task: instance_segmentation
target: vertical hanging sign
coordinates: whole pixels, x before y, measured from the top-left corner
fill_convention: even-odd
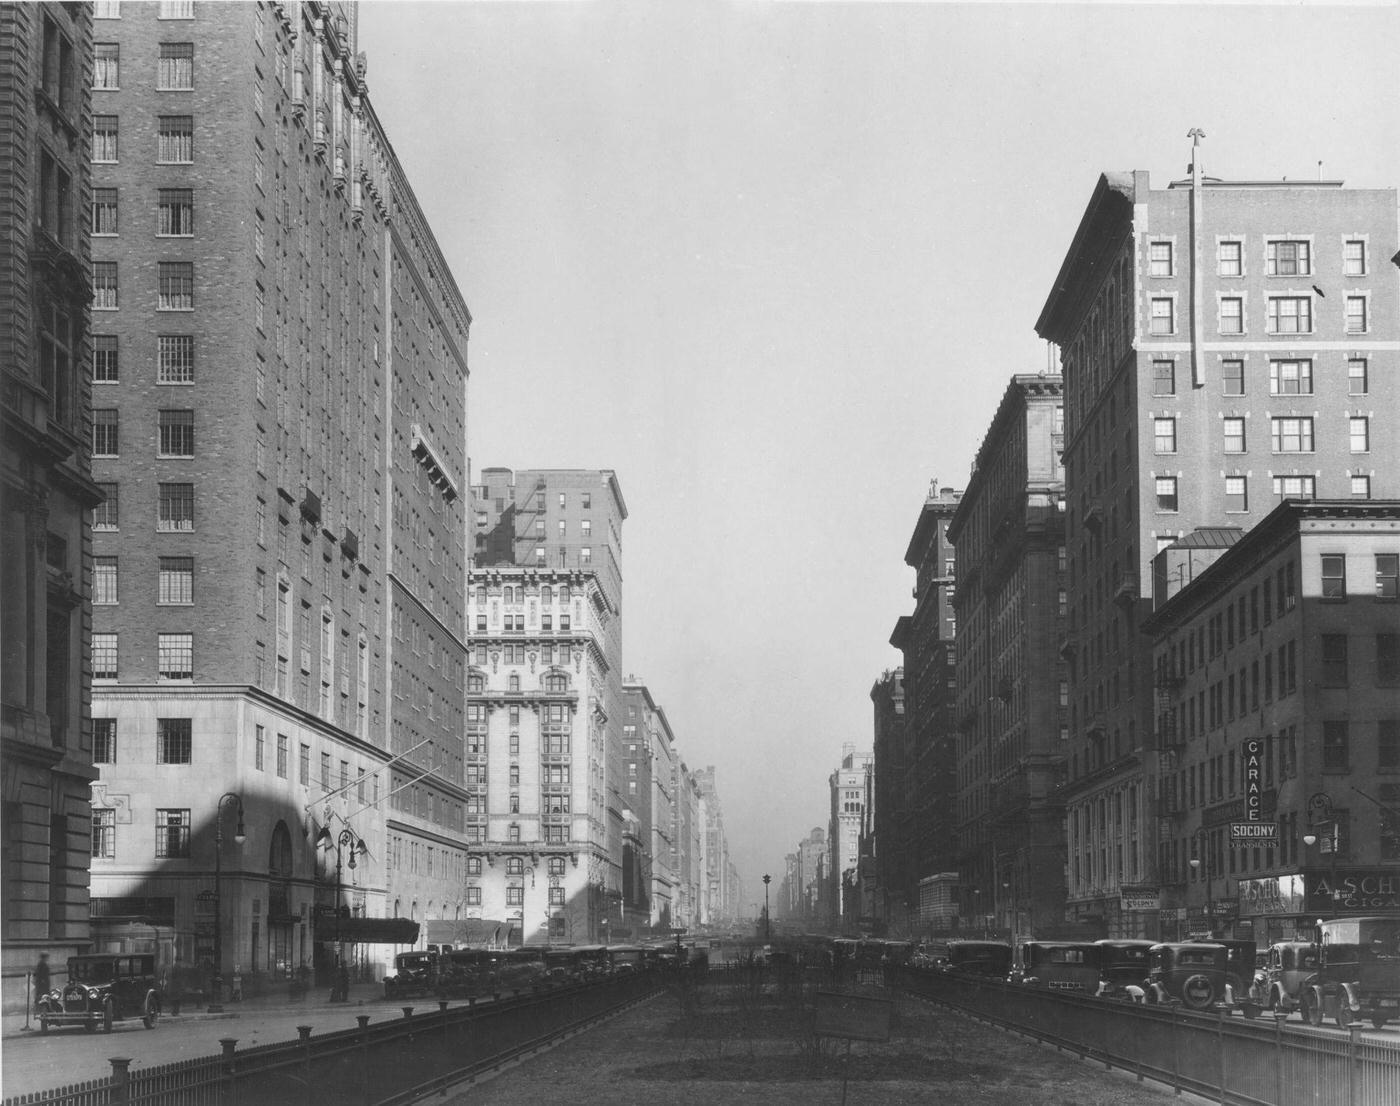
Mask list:
[[[1243,770],[1245,786],[1245,821],[1232,823],[1230,835],[1233,845],[1262,845],[1273,846],[1277,840],[1277,822],[1264,823],[1262,816],[1263,795],[1262,778],[1262,742],[1256,738],[1245,741],[1243,748]]]

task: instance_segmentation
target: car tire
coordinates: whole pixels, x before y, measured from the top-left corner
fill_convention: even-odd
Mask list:
[[[1183,983],[1181,989],[1181,1000],[1184,1005],[1193,1010],[1207,1010],[1217,1000],[1216,987],[1209,977],[1201,974],[1188,977]],[[1196,989],[1197,985],[1203,985],[1205,997],[1194,999],[1186,997]]]
[[[1374,1028],[1381,1029],[1387,1024],[1388,1018],[1383,1015],[1377,1014],[1371,1016],[1371,1021]]]
[[[149,1030],[154,1029],[159,1017],[159,1007],[156,999],[153,994],[148,994],[146,998],[142,1019],[144,1027]]]
[[[103,1032],[109,1034],[112,1032],[113,1025],[115,1018],[113,1001],[109,998],[104,1001],[101,1015],[102,1027]]]
[[[1304,992],[1301,1001],[1301,1013],[1304,1020],[1309,1024],[1315,1027],[1320,1027],[1323,1023],[1323,1011],[1320,996],[1312,992]]]
[[[1338,1004],[1334,1018],[1337,1025],[1342,1028],[1348,1028],[1354,1024],[1356,1020],[1354,1013],[1350,1009],[1346,996],[1343,994],[1338,996]]]

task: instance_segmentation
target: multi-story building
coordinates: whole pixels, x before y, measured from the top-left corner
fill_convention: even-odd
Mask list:
[[[5,4],[0,7],[0,193],[0,361],[4,384],[0,466],[0,695],[0,760],[4,789],[0,898],[5,1012],[23,1007],[26,974],[46,952],[59,974],[67,956],[84,950],[88,941],[89,783],[93,777],[89,695],[89,590],[92,566],[89,512],[102,498],[90,478],[89,300],[89,254],[85,223],[90,181],[90,90],[93,59],[91,8],[84,4]]]
[[[703,802],[696,779],[678,756],[674,763],[671,788],[673,799],[672,841],[673,853],[672,867],[676,874],[674,918],[677,927],[694,928],[700,925],[702,916],[701,875],[703,871]]]
[[[702,799],[701,810],[703,825],[703,858],[701,874],[702,923],[713,925],[727,924],[740,915],[742,907],[728,846],[721,801],[718,793],[715,767],[711,765],[694,771],[694,778]]]
[[[830,923],[837,932],[853,932],[859,920],[858,897],[856,893],[860,841],[874,755],[868,752],[856,753],[854,743],[845,743],[838,767],[829,777],[830,812],[828,834],[828,867]]]
[[[621,526],[628,513],[615,474],[609,470],[511,470],[489,467],[472,489],[476,556],[470,575],[471,656],[467,679],[466,904],[468,916],[503,919],[508,940],[596,941],[629,924],[624,908],[624,846],[638,844],[636,821],[625,801],[621,656]]]
[[[94,521],[94,755],[102,776],[92,789],[94,927],[109,946],[156,927],[180,963],[241,972],[246,986],[346,956],[368,973],[416,932],[412,923],[456,913],[463,875],[466,511],[465,406],[469,313],[369,101],[352,5],[314,4],[109,3],[96,6],[92,199],[94,471],[107,496]]]
[[[911,847],[914,821],[908,786],[910,767],[902,668],[885,671],[871,688],[874,736],[873,741],[872,799],[867,814],[872,875],[870,912],[883,930],[903,935],[909,931],[911,915],[917,908],[917,888]]]
[[[630,858],[624,849],[623,909],[630,907],[638,931],[655,927],[664,935],[674,924],[679,879],[677,869],[678,852],[673,838],[676,800],[674,793],[678,756],[671,727],[663,709],[657,705],[645,683],[632,676],[624,678],[623,689],[626,716],[623,727],[625,802],[637,821],[640,846]],[[636,867],[630,883],[628,873]]]
[[[902,653],[909,769],[900,806],[913,816],[908,837],[912,868],[910,875],[917,886],[932,875],[958,870],[960,850],[957,838],[957,750],[954,641],[956,626],[953,605],[955,554],[946,532],[962,493],[950,488],[939,488],[935,480],[930,486],[905,554],[905,563],[915,570],[914,612],[899,618],[889,642]]]
[[[829,868],[826,840],[826,830],[822,827],[814,827],[805,839],[799,841],[796,851],[796,867],[793,909],[798,922],[805,931],[825,928],[829,923],[826,906],[828,896],[827,875]]]
[[[1400,440],[1394,432],[1400,328],[1400,274],[1391,262],[1397,247],[1396,191],[1343,189],[1338,181],[1224,181],[1205,177],[1198,148],[1188,178],[1154,190],[1145,171],[1101,176],[1035,328],[1059,348],[1065,389],[1066,437],[1069,722],[1067,804],[1070,913],[1112,935],[1156,935],[1153,914],[1123,909],[1125,888],[1136,896],[1157,885],[1154,807],[1143,776],[1152,759],[1152,675],[1139,629],[1149,604],[1150,566],[1157,551],[1198,527],[1255,525],[1283,498],[1395,496],[1400,489]]]
[[[1012,377],[976,457],[971,475],[946,532],[957,551],[958,574],[955,592],[958,717],[960,722],[958,774],[958,839],[962,847],[964,885],[995,918],[996,929],[1042,935],[1061,922],[1065,903],[1063,810],[1058,798],[1068,733],[1064,704],[1068,692],[1059,648],[1063,632],[1064,577],[1063,472],[1058,455],[1063,445],[1062,386],[1058,374],[1022,374]]]
[[[1169,935],[1246,933],[1262,946],[1278,940],[1309,939],[1317,917],[1400,910],[1395,865],[1400,859],[1400,588],[1400,502],[1396,501],[1289,500],[1247,533],[1221,536],[1208,555],[1189,536],[1158,554],[1155,575],[1160,603],[1142,627],[1152,641],[1157,694],[1156,742],[1161,758],[1155,784],[1161,828],[1158,843],[1163,915]]]

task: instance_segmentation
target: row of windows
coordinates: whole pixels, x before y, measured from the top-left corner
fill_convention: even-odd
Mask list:
[[[195,337],[191,335],[157,335],[156,384],[192,384],[194,380],[195,354]],[[101,384],[114,384],[120,382],[120,349],[118,335],[94,334],[93,339],[93,382]]]
[[[194,411],[190,409],[162,409],[158,411],[157,457],[188,458],[194,456]],[[120,438],[119,433],[120,422],[118,409],[99,408],[93,411],[93,451],[95,456],[114,457],[119,455]]]
[[[1314,332],[1314,316],[1313,297],[1308,295],[1272,296],[1266,298],[1265,331],[1270,334],[1309,334]],[[1149,334],[1156,336],[1171,336],[1178,332],[1177,304],[1175,297],[1153,297],[1150,301]],[[1244,297],[1220,297],[1218,301],[1218,329],[1221,334],[1238,335],[1247,333]],[[1369,296],[1364,295],[1344,295],[1342,302],[1344,331],[1351,334],[1365,334],[1369,328]]]
[[[194,44],[190,42],[160,42],[158,46],[156,85],[157,91],[191,91],[194,87]],[[94,46],[94,74],[93,87],[95,91],[113,91],[121,88],[120,44],[108,42],[96,42]]]
[[[1316,451],[1315,420],[1312,416],[1274,416],[1269,418],[1271,449],[1272,453],[1310,453]],[[1177,420],[1174,416],[1153,418],[1154,452],[1158,454],[1174,454],[1178,451]],[[1370,416],[1348,416],[1349,450],[1354,453],[1367,453],[1371,449]],[[1233,416],[1222,420],[1225,453],[1242,453],[1246,451],[1246,419]]]
[[[1324,687],[1346,687],[1351,685],[1353,678],[1351,636],[1346,634],[1322,634],[1321,639],[1321,663],[1318,680]],[[1400,686],[1400,633],[1379,633],[1374,638],[1375,684],[1382,686]]]
[[[186,556],[168,557],[158,557],[158,603],[162,605],[188,605],[193,603],[194,559]],[[118,557],[103,555],[94,558],[92,601],[94,605],[111,605],[119,602],[119,584]]]
[[[189,808],[158,808],[155,813],[154,857],[158,859],[178,859],[190,857],[191,827],[191,813]],[[92,811],[92,855],[94,859],[114,859],[116,851],[116,809],[95,807]]]
[[[1269,395],[1309,395],[1314,393],[1314,367],[1312,358],[1270,358],[1269,363]],[[1152,393],[1156,396],[1177,395],[1177,362],[1169,358],[1159,358],[1152,361]],[[1229,396],[1245,396],[1245,360],[1229,358],[1221,361],[1222,394]],[[1367,358],[1354,357],[1347,360],[1348,395],[1363,395],[1369,392],[1369,363]]]
[[[1321,598],[1340,601],[1347,599],[1347,554],[1321,554]],[[1396,588],[1400,581],[1400,554],[1390,553],[1375,553],[1374,558],[1374,596],[1379,599],[1395,600],[1400,592]]]
[[[192,311],[194,307],[194,262],[159,262],[157,266],[157,311]],[[94,261],[93,266],[93,310],[117,310],[120,305],[118,263],[114,261]]]
[[[162,20],[181,19],[193,19],[195,15],[195,0],[157,0],[157,18]],[[121,0],[95,0],[93,19],[120,19]],[[149,8],[148,0],[142,0],[141,8]]]
[[[156,193],[155,232],[158,237],[191,237],[194,233],[194,217],[193,188],[159,188]],[[95,187],[92,192],[90,230],[93,236],[117,236],[120,232],[119,189],[112,187]]]
[[[1304,276],[1313,274],[1313,242],[1308,239],[1267,238],[1264,242],[1264,271],[1268,276]],[[1224,277],[1241,277],[1246,275],[1246,256],[1243,239],[1224,238],[1217,242],[1217,275]],[[1368,273],[1368,244],[1365,238],[1346,238],[1341,241],[1342,274],[1348,276],[1362,276]],[[1149,243],[1149,276],[1161,278],[1177,276],[1175,244],[1168,240],[1156,240]]]
[[[191,115],[163,115],[157,117],[155,160],[157,164],[194,164],[194,121]],[[97,114],[93,116],[92,161],[98,164],[117,164],[120,159],[120,122],[117,114]]]
[[[157,638],[157,676],[163,680],[191,680],[193,676],[193,635],[189,633],[158,633]],[[91,647],[93,678],[116,680],[119,676],[118,659],[118,634],[113,632],[94,632]]]
[[[1316,477],[1293,475],[1271,477],[1273,495],[1279,501],[1290,499],[1316,499]],[[1227,513],[1244,513],[1250,510],[1250,477],[1243,475],[1228,475],[1223,477],[1223,496],[1224,508]],[[1175,476],[1157,476],[1154,481],[1156,510],[1160,513],[1175,513],[1180,509],[1179,478]],[[1349,476],[1350,497],[1357,499],[1369,499],[1371,495],[1371,477],[1367,473]]]
[[[193,532],[195,523],[195,506],[194,485],[186,483],[158,483],[156,528],[158,532]],[[107,494],[106,500],[94,510],[93,529],[99,531],[115,531],[119,529],[120,513],[119,486],[115,483],[102,483],[98,486]]]

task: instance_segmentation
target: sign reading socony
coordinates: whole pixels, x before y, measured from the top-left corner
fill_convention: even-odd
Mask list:
[[[1245,821],[1230,823],[1230,840],[1233,845],[1240,846],[1259,845],[1272,847],[1278,844],[1278,826],[1276,822]]]

